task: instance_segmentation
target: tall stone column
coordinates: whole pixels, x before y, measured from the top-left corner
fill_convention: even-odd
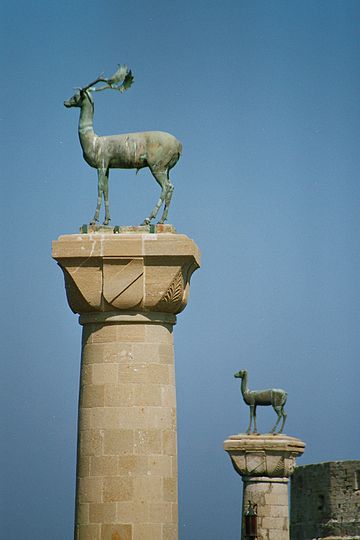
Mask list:
[[[64,272],[68,302],[73,311],[80,314],[80,323],[83,327],[79,414],[75,540],[177,540],[177,462],[175,377],[172,329],[176,321],[176,315],[186,307],[191,274],[199,267],[199,252],[194,242],[184,235],[167,233],[157,234],[96,234],[62,235],[53,245],[53,255]]]
[[[252,538],[245,535],[244,517],[249,501],[253,505],[257,505],[257,540],[289,540],[289,523],[288,486],[289,478],[293,472],[296,457],[301,456],[306,446],[300,439],[283,435],[249,435],[241,434],[229,437],[224,443],[224,449],[229,455],[236,472],[242,476],[243,484],[243,500],[241,534],[241,540]]]

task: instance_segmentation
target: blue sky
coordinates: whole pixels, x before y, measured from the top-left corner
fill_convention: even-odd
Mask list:
[[[359,458],[359,296],[360,254],[359,250],[360,44],[360,3],[355,1],[166,0],[29,2],[4,0],[1,8],[1,69],[2,235],[2,345],[1,408],[2,412],[0,514],[4,539],[14,540],[25,535],[32,540],[70,540],[72,535],[75,477],[76,423],[81,327],[67,306],[61,272],[51,258],[51,241],[63,233],[73,233],[92,217],[96,202],[96,173],[84,163],[77,135],[78,110],[63,108],[63,101],[72,95],[74,87],[87,84],[103,71],[110,75],[119,63],[128,63],[135,75],[134,86],[124,95],[105,93],[96,94],[95,129],[100,134],[159,129],[171,132],[184,143],[183,156],[171,174],[175,190],[168,221],[197,242],[203,254],[203,267],[193,275],[189,304],[175,328],[179,450],[180,540],[238,538],[242,486],[221,446],[226,436],[245,430],[249,416],[232,373],[248,368],[251,388],[277,386],[289,392],[287,434],[301,437],[308,445],[300,463]],[[135,171],[112,171],[110,177],[110,205],[114,224],[140,224],[158,199],[158,187],[146,169],[135,176]],[[258,426],[265,431],[274,421],[274,412],[259,409]]]

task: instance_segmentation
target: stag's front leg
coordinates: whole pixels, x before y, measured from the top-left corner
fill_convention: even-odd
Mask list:
[[[162,191],[159,199],[157,203],[148,217],[144,221],[141,225],[148,225],[154,217],[155,218],[161,206],[164,201],[166,192],[166,186],[168,181],[167,178],[167,172],[165,171],[160,172],[156,172],[150,169],[155,179],[160,186]]]
[[[101,206],[104,188],[104,179],[105,175],[104,173],[104,169],[97,169],[98,179],[98,193],[96,210],[94,216],[93,221],[91,221],[91,224],[94,224],[99,221],[99,217]]]

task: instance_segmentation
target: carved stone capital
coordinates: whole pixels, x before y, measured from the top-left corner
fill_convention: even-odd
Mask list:
[[[302,455],[306,444],[297,438],[284,435],[249,435],[241,434],[229,437],[224,443],[224,449],[229,455],[236,471],[245,479],[251,478],[252,482],[257,478],[261,481],[281,479],[285,482],[290,477],[294,470],[296,458]]]
[[[58,240],[53,242],[52,256],[63,270],[68,303],[73,312],[83,314],[95,312],[111,314],[126,311],[143,312],[180,313],[187,304],[191,274],[200,266],[200,253],[195,243],[185,235],[164,233],[160,234],[106,234],[96,233],[94,234],[77,234],[60,236]]]

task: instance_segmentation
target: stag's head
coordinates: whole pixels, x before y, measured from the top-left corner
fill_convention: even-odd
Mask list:
[[[91,93],[94,92],[109,89],[117,90],[123,92],[129,88],[133,81],[133,77],[131,71],[124,65],[119,67],[115,73],[110,78],[105,78],[102,74],[94,81],[82,88],[77,89],[76,93],[69,99],[64,102],[64,106],[68,108],[73,107],[81,107],[85,99],[88,99],[93,104],[93,99]],[[95,86],[101,82],[106,84],[100,87]]]
[[[90,100],[90,102],[94,102],[91,96],[90,91],[82,89],[79,89],[72,97],[65,101],[64,102],[64,106],[68,108],[75,107],[81,107],[84,100],[86,98]]]
[[[241,379],[246,375],[246,371],[245,370],[241,370],[233,375],[235,376],[233,377],[237,378],[241,378]]]

